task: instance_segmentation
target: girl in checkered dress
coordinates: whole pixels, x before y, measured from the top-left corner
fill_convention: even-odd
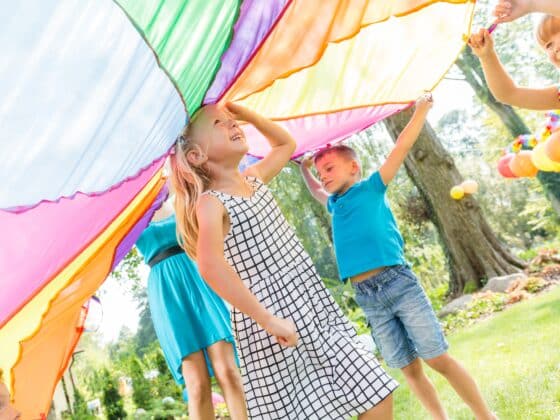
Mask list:
[[[190,123],[179,137],[171,162],[176,193],[175,205],[178,231],[188,254],[196,259],[202,276],[218,294],[233,305],[231,318],[238,348],[249,414],[253,419],[344,419],[357,414],[360,419],[392,419],[392,392],[398,385],[382,369],[373,355],[357,341],[355,332],[322,283],[308,255],[280,212],[272,196],[264,184],[270,181],[288,161],[295,148],[295,141],[279,126],[240,105],[228,104],[224,109],[216,105],[207,106],[194,115]],[[269,141],[271,149],[266,157],[240,174],[238,164],[248,150],[244,134],[235,120],[244,120],[254,125]]]

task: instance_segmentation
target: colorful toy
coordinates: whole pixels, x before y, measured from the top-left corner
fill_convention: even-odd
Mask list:
[[[93,295],[117,264],[124,258],[161,203],[162,166],[181,129],[203,105],[229,101],[247,106],[278,122],[298,140],[294,158],[329,143],[335,143],[406,108],[427,89],[431,90],[438,84],[463,48],[462,35],[469,32],[475,2],[468,0],[438,1],[358,2],[311,0],[301,1],[279,0],[173,1],[123,0],[105,1],[25,0],[3,2],[0,39],[8,41],[2,51],[2,128],[0,180],[0,363],[13,400],[23,419],[37,419],[48,414],[54,388],[67,366],[81,333],[77,331],[83,303]],[[271,147],[252,126],[244,126],[250,154],[261,158]]]
[[[538,172],[538,170],[532,162],[532,151],[523,150],[516,154],[515,154],[509,163],[509,167],[514,175],[518,177],[534,177]]]
[[[532,161],[534,165],[538,170],[548,172],[560,172],[560,162],[555,162],[551,160],[548,156],[546,152],[546,148],[550,140],[543,143],[540,143],[533,149],[532,154]]]
[[[460,186],[462,187],[466,195],[467,194],[473,194],[477,192],[478,190],[478,183],[474,180],[469,179],[462,182]]]
[[[517,178],[517,177],[511,170],[509,166],[510,161],[511,161],[514,156],[514,154],[512,153],[508,153],[503,156],[499,159],[497,167],[498,167],[498,171],[503,177],[508,178]]]
[[[549,137],[545,144],[545,152],[548,158],[552,161],[556,163],[560,163],[560,131],[556,131]]]
[[[450,196],[455,200],[460,200],[464,197],[465,193],[465,192],[462,186],[457,185],[453,187],[452,187],[450,191]]]

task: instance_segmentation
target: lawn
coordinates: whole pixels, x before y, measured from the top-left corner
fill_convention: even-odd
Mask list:
[[[462,362],[475,378],[492,409],[502,419],[512,420],[545,419],[560,419],[560,287],[556,287],[553,291],[518,304],[479,323],[449,336],[450,354]],[[395,419],[430,419],[426,412],[408,388],[400,371],[389,369],[390,373],[403,385],[394,394]],[[472,419],[470,412],[443,378],[434,372],[428,371],[452,420]]]

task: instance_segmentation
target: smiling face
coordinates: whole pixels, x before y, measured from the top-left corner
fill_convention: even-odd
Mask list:
[[[315,160],[315,166],[317,170],[319,178],[325,190],[331,194],[342,194],[358,181],[360,176],[360,168],[357,161],[352,157],[333,150],[319,156]]]
[[[549,16],[545,16],[542,20],[538,27],[536,35],[540,45],[544,48],[549,60],[555,67],[560,68],[560,18]]]
[[[226,159],[237,158],[241,159],[248,151],[248,146],[245,135],[243,131],[229,113],[222,107],[215,105],[209,105],[204,107],[196,114],[192,123],[192,133],[194,142],[199,145],[202,152],[212,161],[220,161]]]

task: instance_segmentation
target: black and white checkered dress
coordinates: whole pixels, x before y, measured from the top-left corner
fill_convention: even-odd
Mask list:
[[[231,228],[225,240],[225,255],[250,291],[276,316],[291,319],[296,325],[300,337],[296,348],[282,347],[249,317],[234,308],[231,315],[233,329],[237,342],[244,385],[250,418],[257,419],[343,419],[367,411],[388,396],[398,385],[382,368],[373,355],[358,342],[356,333],[323,284],[306,252],[280,211],[272,195],[263,183],[254,178],[247,178],[255,190],[250,198],[238,197],[215,191],[208,191],[222,202],[229,215]]]

